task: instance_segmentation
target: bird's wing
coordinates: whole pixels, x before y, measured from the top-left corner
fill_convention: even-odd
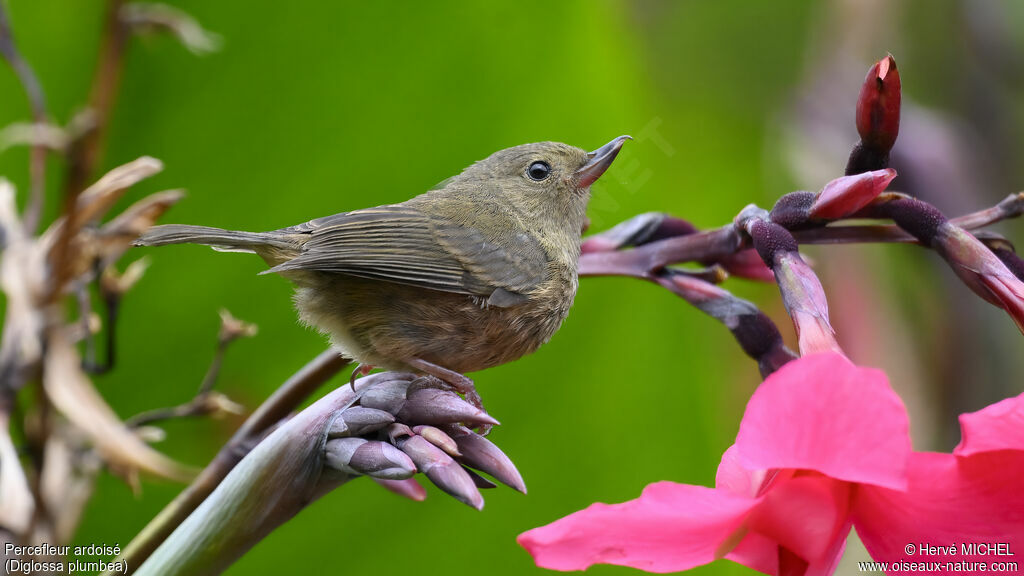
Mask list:
[[[320,218],[279,232],[289,234],[307,234],[308,238],[298,256],[273,268],[268,272],[284,272],[292,270],[312,270],[386,281],[443,291],[490,298],[495,305],[511,305],[523,300],[524,294],[546,278],[547,262],[545,252],[536,239],[524,232],[513,238],[492,236],[478,229],[425,213],[415,207],[400,204],[372,208]],[[507,248],[510,243],[515,245],[514,251]]]

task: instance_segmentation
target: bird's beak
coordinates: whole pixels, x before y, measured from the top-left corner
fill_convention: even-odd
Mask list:
[[[578,179],[578,185],[581,189],[589,186],[599,178],[611,164],[618,154],[620,149],[626,140],[632,140],[632,136],[624,135],[614,139],[605,145],[594,151],[587,154],[587,163],[574,173]]]

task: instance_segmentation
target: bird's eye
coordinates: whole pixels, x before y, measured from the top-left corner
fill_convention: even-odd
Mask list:
[[[531,163],[527,170],[527,174],[529,178],[535,181],[541,181],[545,179],[550,175],[551,169],[550,165],[548,163],[541,161]]]

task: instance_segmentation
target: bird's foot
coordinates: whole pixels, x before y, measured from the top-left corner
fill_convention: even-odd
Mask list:
[[[462,394],[467,402],[486,413],[481,396],[477,390],[473,381],[464,375],[424,360],[417,358],[413,358],[406,361],[408,365],[424,373],[439,379],[449,386],[456,392]],[[479,434],[486,435],[493,426],[487,425],[482,425],[476,429]]]
[[[350,377],[350,385],[353,391],[355,391],[355,380],[359,377],[367,375],[376,367],[368,364],[359,363],[353,370]]]

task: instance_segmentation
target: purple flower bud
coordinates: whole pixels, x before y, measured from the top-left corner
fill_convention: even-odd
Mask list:
[[[476,425],[498,425],[499,422],[480,409],[473,406],[454,393],[436,388],[421,388],[410,391],[408,398],[397,414],[400,420],[413,423],[435,425],[457,423],[466,423]]]
[[[406,437],[414,435],[414,433],[410,427],[402,423],[394,423],[387,428],[387,434],[391,442],[396,444],[400,438]]]
[[[407,391],[411,382],[407,380],[390,380],[374,384],[366,389],[360,400],[360,404],[364,407],[376,409],[396,414],[400,411],[406,402]]]
[[[458,500],[479,510],[483,508],[484,501],[472,479],[458,463],[440,449],[421,436],[412,436],[399,440],[399,448],[409,456],[418,468],[422,472],[438,487]]]
[[[354,406],[346,409],[333,420],[328,432],[328,438],[336,438],[354,436],[361,436],[384,428],[394,422],[394,416],[386,411],[360,406]]]
[[[326,464],[331,468],[345,473],[363,475],[396,480],[409,478],[416,473],[416,466],[408,456],[390,444],[358,438],[340,438],[327,441],[325,449]]]
[[[464,470],[471,478],[478,489],[493,489],[497,487],[495,483],[482,476],[473,470],[463,465],[462,467]]]
[[[388,490],[398,495],[418,502],[426,499],[427,495],[425,488],[414,478],[410,478],[402,480],[392,480],[373,477],[373,480]]]
[[[525,494],[527,490],[522,477],[509,457],[493,443],[484,437],[463,426],[453,425],[444,428],[455,441],[462,455],[460,461],[471,467],[491,475],[496,479],[516,490]]]
[[[414,433],[423,437],[436,446],[440,448],[446,453],[453,457],[457,458],[461,456],[457,445],[455,441],[443,431],[435,427],[427,425],[420,425],[412,429]]]

